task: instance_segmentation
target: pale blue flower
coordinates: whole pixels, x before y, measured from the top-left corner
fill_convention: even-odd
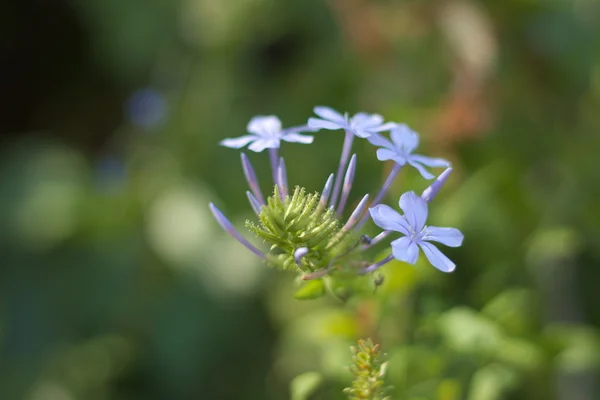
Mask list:
[[[336,111],[328,107],[318,106],[312,110],[321,118],[309,118],[308,122],[308,126],[313,129],[344,130],[362,138],[366,138],[375,133],[391,129],[396,124],[392,123],[383,123],[384,120],[382,116],[377,114],[357,113],[353,117],[349,117],[347,113],[343,115]]]
[[[313,143],[314,136],[301,135],[297,132],[308,131],[315,131],[306,126],[302,126],[286,129],[282,129],[281,121],[275,116],[270,116],[256,116],[251,119],[247,126],[247,131],[251,134],[235,138],[228,138],[221,141],[221,145],[232,148],[240,148],[250,144],[248,148],[253,151],[260,152],[267,148],[274,149],[279,148],[281,139],[288,142],[294,142],[308,144]]]
[[[377,158],[381,161],[392,160],[401,166],[408,164],[416,168],[425,179],[431,179],[435,177],[426,170],[424,166],[433,167],[449,167],[450,163],[444,159],[428,157],[411,153],[418,147],[419,141],[419,135],[404,124],[397,124],[390,132],[391,141],[378,133],[367,138],[371,143],[382,148],[377,150]]]
[[[385,230],[400,232],[405,236],[391,242],[392,252],[394,258],[414,265],[418,258],[420,247],[431,264],[442,272],[452,272],[455,268],[455,264],[449,259],[434,245],[428,242],[433,241],[452,247],[457,247],[461,245],[463,240],[463,234],[455,228],[444,228],[425,225],[428,214],[428,206],[425,200],[412,192],[406,192],[400,198],[399,205],[405,215],[402,215],[387,205],[378,205],[369,209],[372,218],[376,225]]]

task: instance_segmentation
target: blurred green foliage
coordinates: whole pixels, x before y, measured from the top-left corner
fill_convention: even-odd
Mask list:
[[[263,0],[27,1],[4,4],[1,15],[3,111],[0,168],[0,398],[36,400],[231,399],[343,399],[342,389],[351,383],[349,347],[360,337],[372,337],[388,356],[387,385],[393,386],[391,398],[408,400],[597,399],[600,362],[600,206],[600,112],[600,5],[594,0],[538,1]],[[269,270],[223,232],[211,218],[207,203],[214,200],[241,229],[250,212],[238,152],[217,146],[221,138],[241,135],[253,114],[277,114],[287,126],[303,123],[320,103],[340,110],[378,112],[390,120],[406,122],[422,134],[423,154],[451,158],[455,172],[430,208],[433,225],[458,227],[465,235],[463,247],[446,252],[457,264],[456,272],[446,276],[423,262],[414,267],[397,262],[382,267],[383,285],[342,303],[331,297],[308,301],[295,300],[294,275]],[[312,146],[283,146],[290,182],[317,191],[337,165],[343,135],[321,131]],[[352,200],[379,188],[386,170],[365,141],[354,144],[360,159]],[[390,205],[406,189],[422,190],[427,184],[413,171],[404,171],[389,197]],[[251,154],[259,177],[269,178],[267,156]]]

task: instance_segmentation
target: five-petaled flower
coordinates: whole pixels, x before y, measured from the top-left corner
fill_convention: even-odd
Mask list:
[[[353,117],[349,117],[347,113],[343,115],[336,111],[328,107],[320,106],[316,106],[313,111],[321,118],[309,118],[308,122],[308,126],[313,129],[344,130],[362,138],[366,138],[375,133],[389,130],[395,126],[395,123],[383,123],[384,120],[382,116],[377,114],[357,113]]]
[[[282,129],[281,121],[275,116],[254,116],[247,125],[247,131],[251,134],[235,138],[228,138],[221,141],[221,145],[232,148],[240,148],[250,144],[248,148],[253,151],[260,152],[267,148],[274,149],[279,148],[281,139],[288,142],[294,142],[308,144],[313,143],[314,136],[301,135],[297,132],[310,131],[315,131],[307,126],[302,126],[286,129]]]
[[[452,272],[455,268],[455,264],[449,259],[435,246],[428,242],[433,241],[452,247],[457,247],[461,245],[463,240],[463,234],[455,228],[444,228],[425,225],[428,214],[428,206],[425,200],[418,196],[413,192],[406,192],[400,198],[399,205],[405,215],[400,215],[397,211],[386,205],[378,205],[369,209],[372,218],[376,225],[383,229],[399,232],[405,236],[391,242],[393,256],[398,260],[413,264],[417,261],[420,247],[431,264],[442,272]]]
[[[392,160],[402,166],[407,163],[417,169],[425,179],[432,179],[434,176],[425,169],[424,166],[435,167],[449,167],[450,163],[444,159],[438,158],[433,158],[411,153],[418,147],[419,141],[419,135],[413,131],[405,124],[398,124],[390,131],[391,141],[383,136],[378,134],[371,135],[367,139],[373,144],[380,147],[377,151],[377,158],[381,161]]]

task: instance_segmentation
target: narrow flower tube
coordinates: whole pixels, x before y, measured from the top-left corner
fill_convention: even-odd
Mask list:
[[[309,250],[307,247],[303,247],[296,249],[294,252],[294,259],[297,265],[300,266],[301,266],[301,262],[302,258],[308,254]]]
[[[362,199],[349,218],[345,225],[343,226],[342,231],[348,231],[354,227],[354,226],[358,221],[365,208],[366,208],[369,196],[367,193]]]
[[[367,243],[364,244],[360,249],[365,250],[379,243],[380,242],[392,233],[392,231],[390,230],[384,230],[373,238]]]
[[[259,215],[261,210],[261,206],[262,206],[260,203],[254,196],[250,191],[246,191],[246,194],[252,208],[257,215]]]
[[[369,207],[373,207],[379,203],[387,193],[392,184],[402,168],[402,165],[398,164],[399,163],[395,163],[391,170],[382,187],[377,195]],[[359,230],[367,221],[369,218],[369,213],[365,213],[358,224],[356,225],[355,229]]]
[[[279,173],[278,162],[279,158],[278,153],[278,148],[269,148],[269,155],[271,167],[272,172],[273,182],[276,185],[281,186],[279,180]]]
[[[447,168],[429,187],[424,190],[421,196],[424,200],[428,203],[434,198],[442,187],[452,171],[452,168]]]
[[[251,190],[258,201],[262,204],[266,203],[265,202],[260,189],[257,177],[253,168],[247,156],[243,153],[241,153],[241,157],[242,165],[245,177]]]
[[[318,207],[321,208],[325,208],[329,199],[331,192],[334,178],[334,174],[331,174],[327,180],[323,190],[320,198]]]
[[[335,187],[334,185],[333,193],[330,204],[330,206],[334,206],[337,202],[342,182],[342,176],[343,172],[347,165],[351,150],[352,144],[354,139],[354,135],[351,131],[346,131],[342,152],[338,169],[336,176]]]
[[[363,275],[372,272],[376,270],[387,263],[393,260],[394,258],[393,254],[391,254],[387,256],[387,257],[380,261],[367,267],[360,270],[359,274]]]
[[[216,206],[212,203],[209,204],[210,209],[220,226],[229,234],[237,240],[249,250],[261,258],[266,258],[265,254],[258,249],[249,242],[237,231],[233,225]]]
[[[350,191],[352,187],[353,181],[355,175],[356,165],[357,164],[356,160],[357,158],[355,153],[351,158],[344,178],[344,182],[342,190],[342,194],[337,209],[337,213],[340,217],[345,207]]]
[[[278,184],[280,188],[280,193],[282,200],[288,195],[288,191],[287,174],[285,164],[283,157],[282,156],[279,160],[278,171]]]

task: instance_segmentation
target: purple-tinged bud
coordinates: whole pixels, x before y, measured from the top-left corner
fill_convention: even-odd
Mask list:
[[[345,225],[343,226],[342,231],[348,231],[354,227],[359,220],[367,205],[368,200],[369,196],[367,193],[362,199],[349,218]]]
[[[257,215],[259,215],[261,210],[262,205],[260,203],[254,196],[250,191],[246,191],[247,197],[249,201],[252,208]]]
[[[297,265],[300,266],[301,266],[301,262],[302,258],[308,254],[309,250],[307,247],[303,247],[296,249],[294,252],[294,259]]]
[[[210,209],[220,226],[229,234],[237,240],[248,249],[252,252],[258,256],[262,258],[266,258],[265,254],[258,249],[249,242],[237,231],[233,225],[216,206],[212,203],[209,204]]]
[[[387,263],[393,260],[394,258],[393,254],[391,254],[382,260],[363,269],[359,272],[360,275],[364,275],[364,274],[372,272],[376,270]]]
[[[438,177],[429,187],[424,190],[421,196],[425,201],[429,203],[436,195],[442,187],[452,171],[452,168],[449,167],[443,172]]]
[[[281,199],[285,199],[288,194],[288,190],[287,175],[285,164],[283,157],[280,157],[279,161],[278,170],[278,184],[280,188]]]
[[[351,158],[344,179],[341,198],[337,208],[337,213],[339,217],[342,214],[350,192],[352,186],[356,168],[356,153]]]
[[[241,153],[241,157],[242,165],[245,177],[251,190],[257,199],[261,204],[265,204],[264,198],[263,198],[255,172],[247,156],[243,153]]]
[[[328,201],[331,193],[334,177],[334,174],[331,174],[327,180],[321,195],[319,203],[319,207],[322,208],[326,207]]]

